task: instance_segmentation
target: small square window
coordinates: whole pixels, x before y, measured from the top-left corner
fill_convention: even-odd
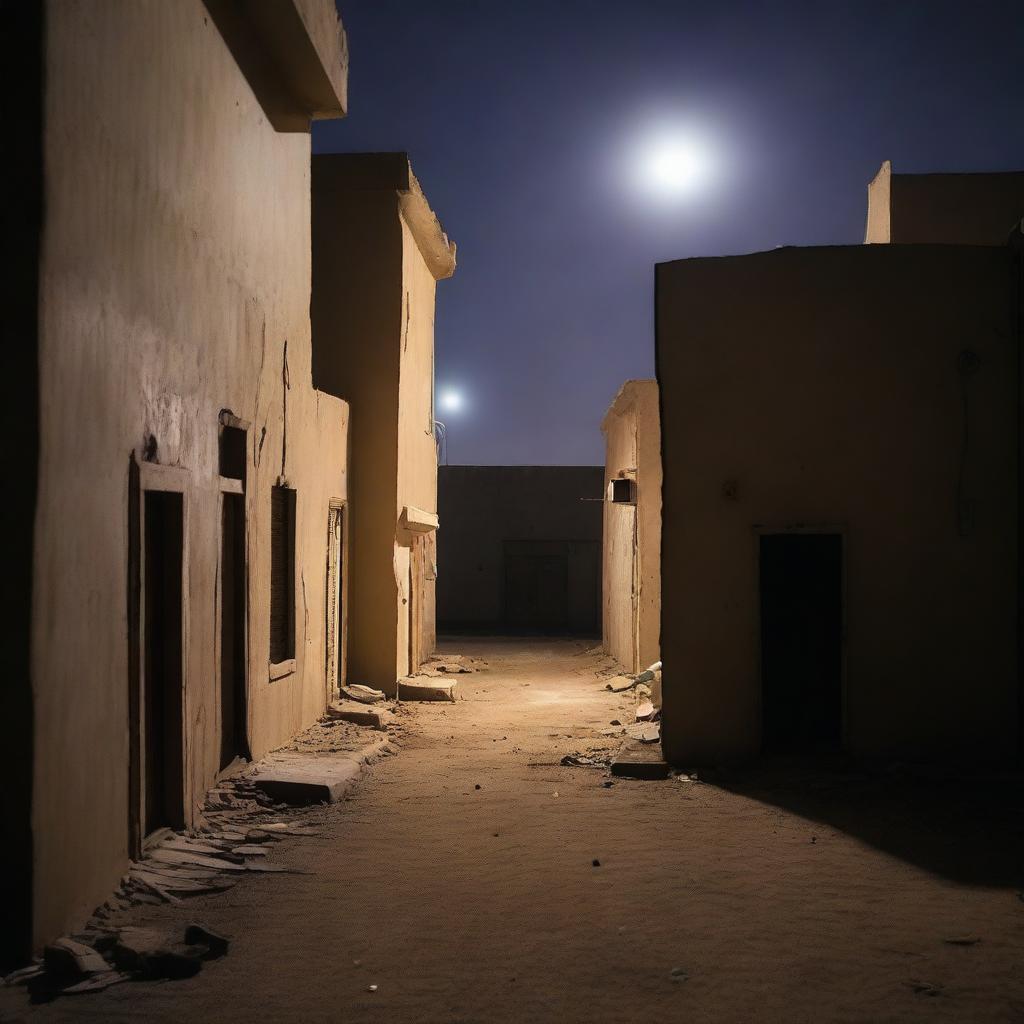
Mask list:
[[[637,498],[636,481],[632,479],[621,478],[611,480],[611,491],[610,498],[613,503],[623,503],[636,504]]]

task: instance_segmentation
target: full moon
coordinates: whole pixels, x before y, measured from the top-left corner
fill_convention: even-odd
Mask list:
[[[638,187],[646,193],[667,200],[681,199],[700,191],[707,183],[711,167],[710,155],[706,146],[687,133],[664,130],[646,139],[638,149],[635,160]]]
[[[462,408],[463,400],[461,393],[452,389],[446,389],[440,393],[438,401],[440,407],[443,411],[450,412],[455,412]]]

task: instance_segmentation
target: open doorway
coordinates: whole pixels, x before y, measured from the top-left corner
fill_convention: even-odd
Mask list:
[[[245,497],[239,493],[223,493],[222,498],[220,612],[220,713],[221,717],[220,768],[225,769],[237,758],[249,756],[247,730],[247,680],[246,631],[247,615]]]
[[[147,491],[143,494],[142,615],[142,730],[143,836],[164,827],[181,828],[184,824],[183,717],[183,495],[177,492]]]
[[[842,588],[843,547],[840,533],[791,532],[760,535],[760,593],[763,749],[770,753],[789,752],[812,753],[839,749],[842,741],[842,663],[843,617]]]

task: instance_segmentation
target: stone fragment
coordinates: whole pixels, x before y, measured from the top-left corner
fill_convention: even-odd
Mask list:
[[[398,683],[398,695],[400,700],[428,702],[439,701],[456,702],[455,689],[457,684],[455,682],[435,683],[420,682],[404,679]]]
[[[670,767],[662,758],[660,748],[637,741],[627,741],[612,761],[611,771],[614,776],[641,779],[666,779],[670,772]]]
[[[225,936],[201,924],[194,923],[187,926],[184,935],[185,944],[196,946],[204,946],[208,949],[205,959],[216,959],[225,955],[228,951],[230,940]]]

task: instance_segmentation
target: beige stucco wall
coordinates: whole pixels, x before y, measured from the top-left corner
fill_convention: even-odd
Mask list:
[[[36,527],[33,668],[37,728],[35,772],[35,931],[37,942],[82,921],[116,884],[128,861],[128,558],[129,461],[141,462],[151,437],[161,466],[179,467],[185,491],[185,804],[188,818],[219,770],[217,587],[221,501],[217,473],[218,413],[225,408],[249,422],[247,513],[249,577],[249,728],[252,753],[258,757],[313,720],[325,704],[323,641],[327,501],[345,495],[346,405],[312,390],[310,364],[309,135],[273,132],[200,0],[103,3],[50,0],[48,7],[46,118],[46,220],[42,259],[40,365],[42,418],[39,501]],[[282,476],[297,490],[296,672],[272,684],[268,676],[268,527],[271,486]]]
[[[406,506],[436,514],[436,449],[432,429],[435,280],[405,213],[405,196],[415,192],[421,210],[427,208],[405,161],[363,154],[317,156],[314,160],[313,277],[314,377],[318,387],[348,400],[352,407],[350,560],[349,565],[349,668],[351,680],[395,692],[397,680],[410,671],[410,615],[414,587],[423,589],[420,650],[433,649],[433,580],[411,575],[413,534],[400,525]]]
[[[638,671],[660,659],[661,557],[661,446],[657,383],[652,380],[627,380],[610,406],[602,425],[606,440],[602,615],[604,644],[609,653],[630,671]],[[637,505],[611,502],[611,480],[623,477],[636,480]]]
[[[844,745],[856,754],[895,758],[938,757],[968,765],[1013,756],[1017,729],[1018,365],[1011,255],[1008,250],[943,246],[863,246],[784,250],[733,258],[678,261],[657,267],[657,359],[663,431],[664,491],[662,648],[664,663],[663,743],[670,760],[694,763],[757,753],[761,749],[757,529],[824,526],[842,529],[845,549]],[[981,357],[977,372],[962,378],[957,361],[965,348]],[[964,452],[966,393],[968,446]]]
[[[865,241],[869,243],[982,245],[1004,246],[1024,215],[1024,172],[928,174],[893,174],[890,161],[885,161],[868,188],[868,214]]]

